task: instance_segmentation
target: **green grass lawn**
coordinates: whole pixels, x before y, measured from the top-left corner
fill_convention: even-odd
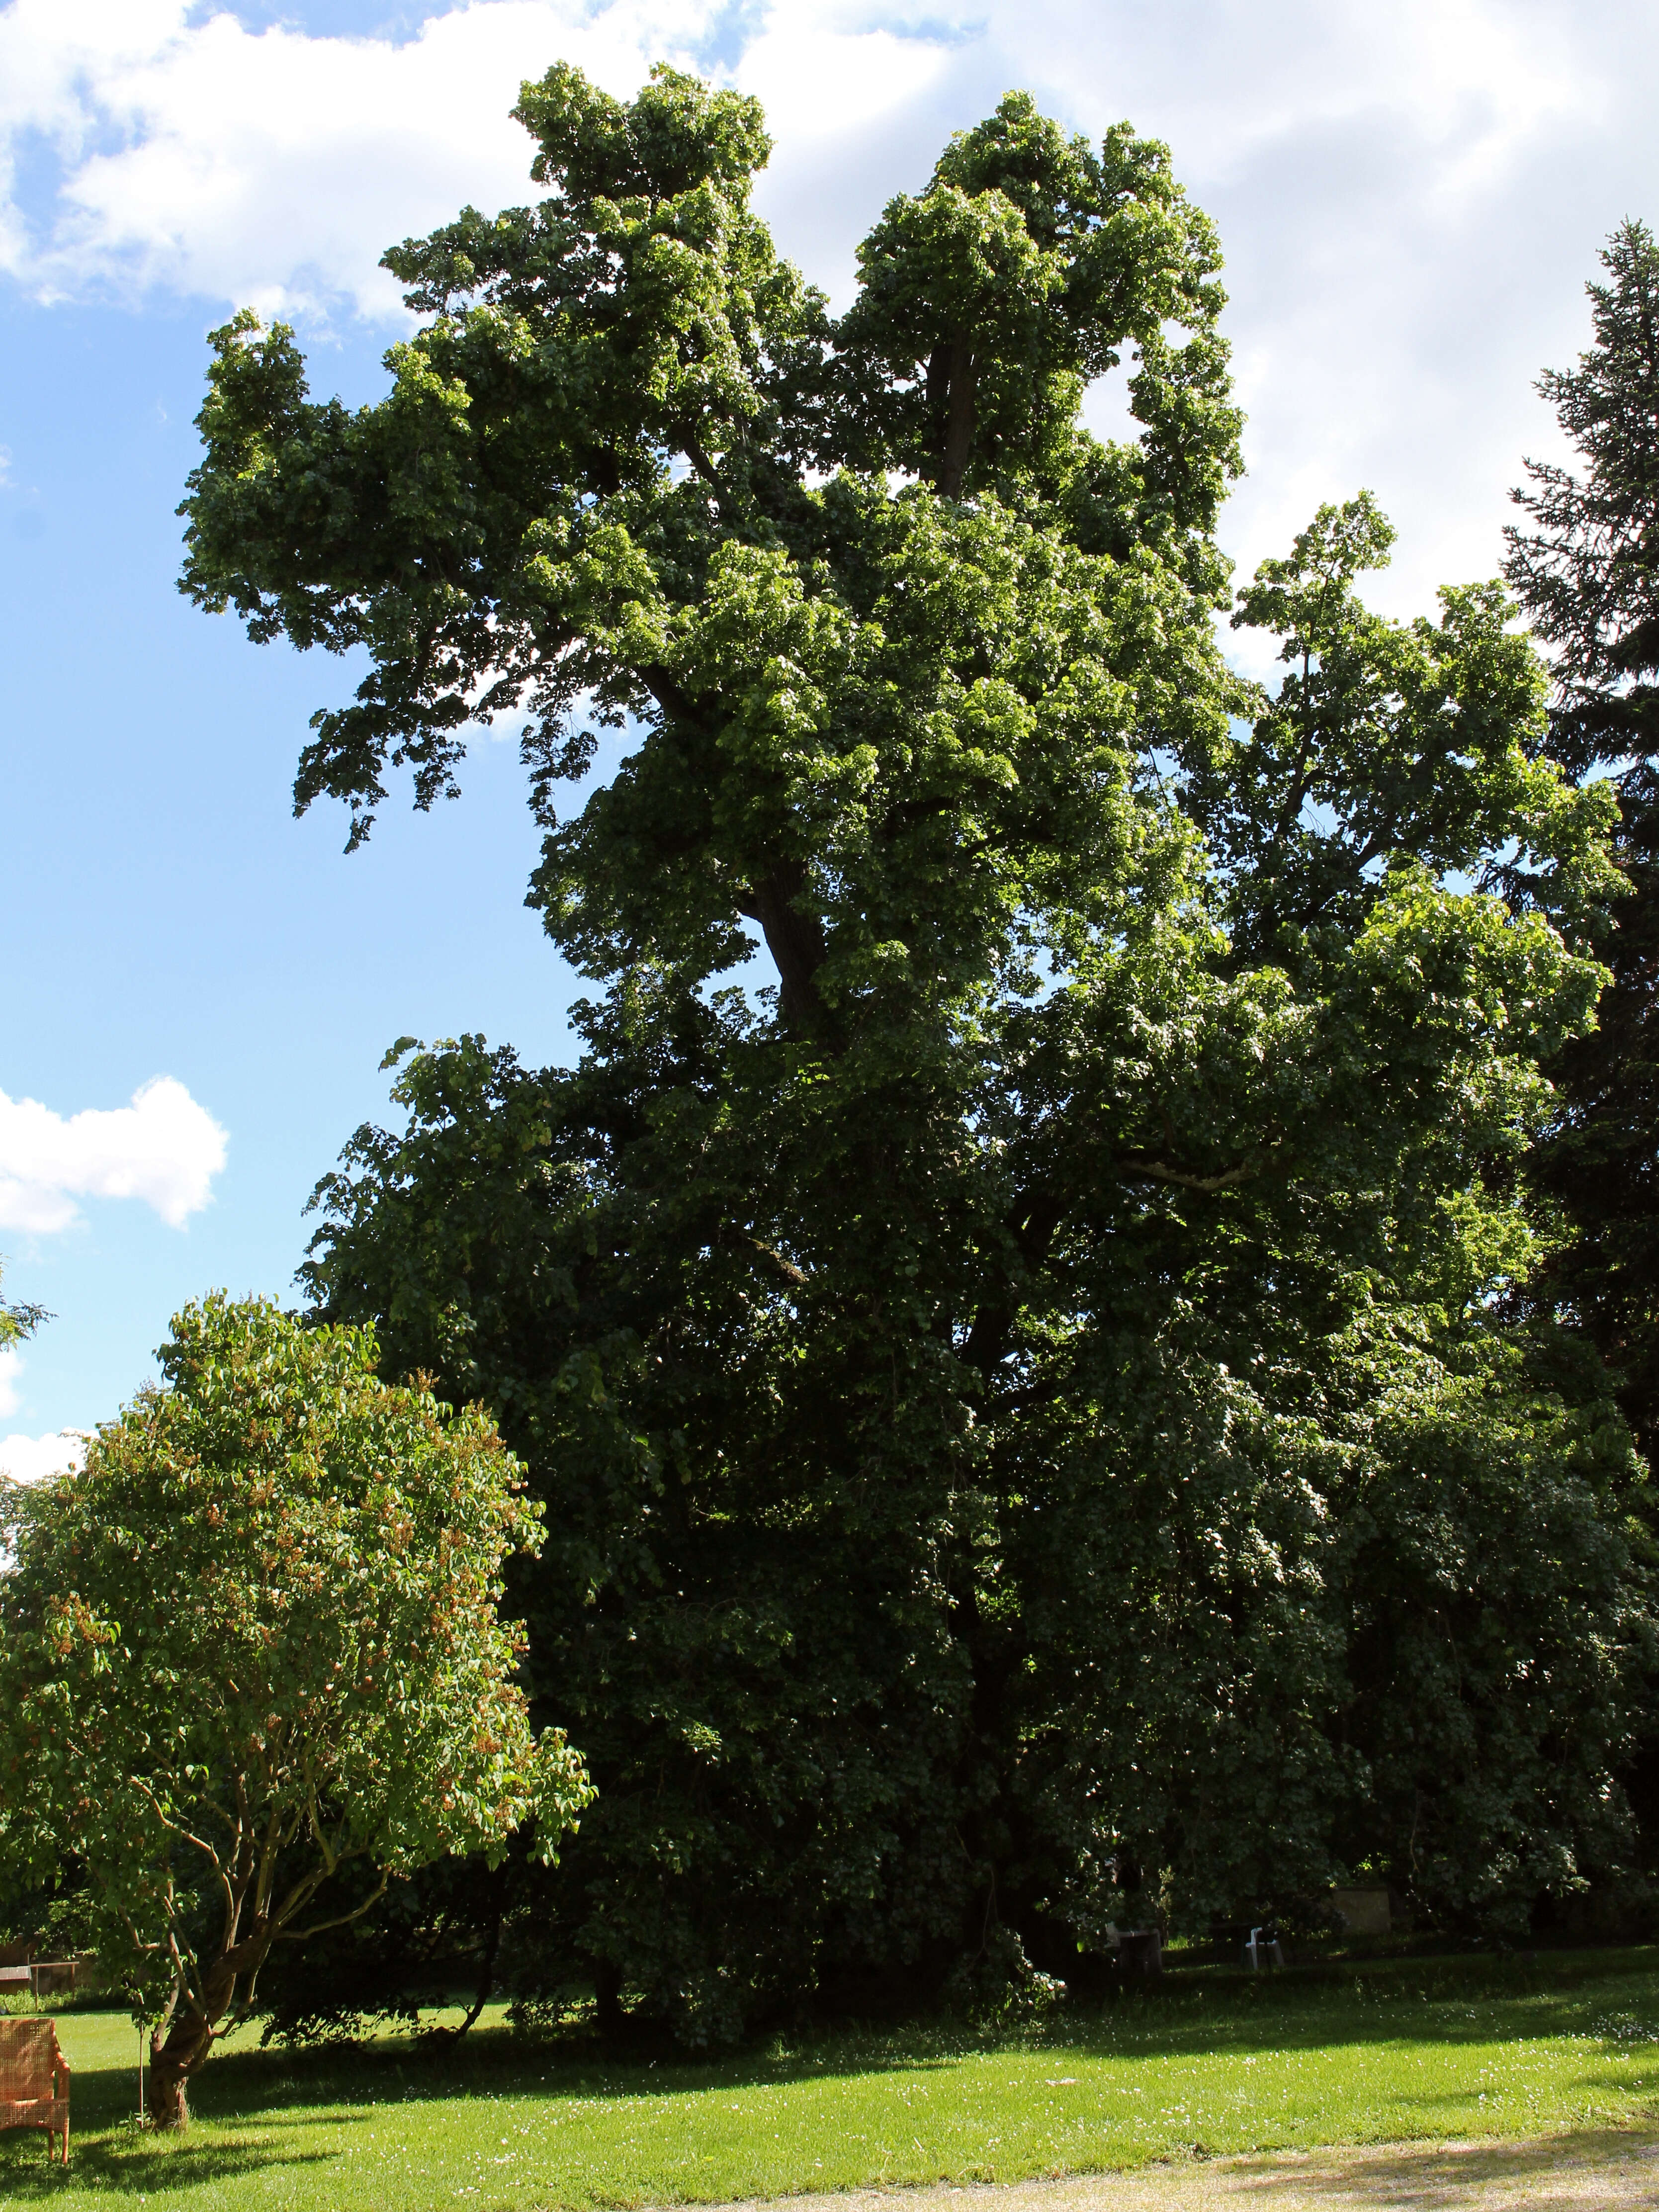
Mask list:
[[[354,2050],[293,2054],[232,2045],[211,2062],[193,2092],[198,2120],[185,2139],[159,2138],[135,2125],[137,2037],[124,2016],[73,2011],[60,2029],[75,2074],[73,2164],[67,2178],[46,2166],[41,2136],[0,2135],[0,2203],[106,2207],[112,2199],[177,2212],[258,2206],[400,2212],[461,2203],[506,2209],[713,2200],[869,2185],[1015,2178],[1136,2165],[1161,2156],[1409,2138],[1528,2135],[1659,2118],[1659,1951],[1550,1957],[1533,1968],[1472,1961],[1389,1962],[1326,1979],[1171,1978],[1163,1990],[999,2036],[927,2031],[784,2041],[713,2063],[604,2064],[519,2040],[495,2017],[448,2052],[387,2037]]]

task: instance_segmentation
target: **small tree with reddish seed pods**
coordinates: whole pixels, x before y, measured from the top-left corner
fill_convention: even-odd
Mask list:
[[[591,1794],[579,1759],[556,1730],[534,1734],[515,1675],[520,1638],[498,1614],[504,1559],[540,1544],[539,1509],[524,1498],[518,1467],[481,1409],[452,1413],[423,1389],[383,1385],[368,1330],[304,1327],[270,1304],[213,1297],[179,1315],[159,1356],[164,1378],[97,1433],[82,1472],[36,1489],[0,1486],[0,1869],[22,1884],[73,1854],[88,1869],[101,1957],[124,1978],[150,2032],[150,2112],[160,2126],[186,2124],[188,2081],[254,2003],[258,1972],[276,1944],[296,1942],[368,1907],[331,1912],[327,1884],[346,1863],[368,1862],[385,1883],[452,1851],[500,1856],[512,1831],[532,1820],[545,1856]]]

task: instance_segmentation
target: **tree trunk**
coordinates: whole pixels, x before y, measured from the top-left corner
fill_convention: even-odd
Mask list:
[[[978,366],[967,337],[958,337],[947,348],[939,349],[929,367],[928,383],[931,395],[942,403],[943,422],[934,481],[938,489],[945,498],[959,498],[971,452],[976,421],[976,389]]]
[[[593,1963],[593,1978],[596,2003],[596,2022],[600,2036],[609,2042],[619,2039],[625,2026],[627,2016],[621,2002],[621,1976],[619,1968],[609,1960],[596,1960]]]
[[[185,2130],[190,2118],[187,2093],[188,2081],[204,2062],[211,2047],[211,2027],[202,2014],[192,2009],[175,2014],[165,2033],[159,2028],[151,2034],[147,2101],[149,2116],[157,2130]]]
[[[474,2000],[459,2027],[441,2028],[434,2031],[447,2041],[459,2042],[477,2021],[492,1994],[502,1932],[510,1863],[504,1861],[489,1879],[493,1904]]]
[[[799,862],[785,862],[750,887],[738,910],[760,924],[780,976],[779,1012],[786,1026],[799,1036],[812,1036],[823,1030],[825,1011],[812,979],[827,955],[823,926],[816,915],[802,913],[793,902],[805,885],[805,871]]]
[[[189,2124],[187,2083],[210,2055],[218,2023],[233,2006],[239,1980],[252,1984],[270,1950],[276,1930],[268,1921],[259,1919],[250,1935],[224,1951],[207,1967],[200,2002],[185,1996],[182,1989],[150,2038],[148,2109],[157,2129],[184,2130]]]

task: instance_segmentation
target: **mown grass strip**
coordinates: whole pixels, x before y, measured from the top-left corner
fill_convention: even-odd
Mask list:
[[[196,2091],[197,2124],[185,2140],[160,2139],[134,2126],[136,2037],[119,2015],[70,2013],[62,2028],[76,2075],[74,2165],[66,2180],[46,2169],[36,2138],[0,2136],[0,2201],[78,2208],[141,2202],[160,2212],[216,2212],[253,2204],[312,2212],[416,2212],[459,2203],[514,2211],[764,2197],[872,2185],[1006,2179],[1139,2165],[1162,2157],[1369,2142],[1525,2136],[1641,2122],[1659,2112],[1659,1965],[1651,1954],[1518,1966],[1389,1966],[1313,1982],[1194,1984],[994,2037],[941,2030],[786,2040],[720,2062],[604,2064],[519,2040],[496,2017],[455,2051],[436,2053],[392,2037],[347,2051],[229,2051],[212,2063]]]

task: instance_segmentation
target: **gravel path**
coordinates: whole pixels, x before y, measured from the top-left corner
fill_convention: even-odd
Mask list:
[[[1602,2212],[1602,2208],[1659,2207],[1659,2132],[1620,2130],[1521,2141],[1431,2145],[1394,2144],[1339,2150],[1242,2157],[1145,2168],[1131,2172],[1000,2185],[852,2191],[834,2198],[835,2212]]]

